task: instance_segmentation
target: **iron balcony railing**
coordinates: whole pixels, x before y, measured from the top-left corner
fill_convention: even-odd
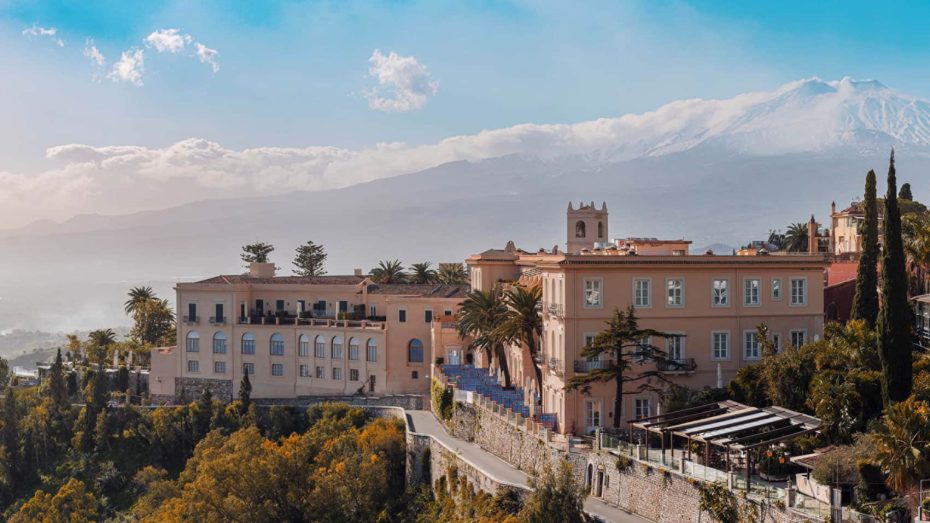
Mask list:
[[[597,370],[606,368],[612,364],[612,360],[588,360],[575,360],[573,368],[575,372],[583,373],[584,372],[589,372],[593,370]]]
[[[222,316],[218,317],[210,317],[210,319],[209,320],[211,324],[218,325],[224,325],[226,322],[226,318],[225,316]]]
[[[183,316],[183,322],[187,324],[198,324],[200,320],[199,316]]]
[[[669,373],[688,373],[693,372],[696,368],[696,363],[694,358],[681,358],[679,359],[668,359],[661,361],[657,361],[657,371]]]
[[[545,303],[544,308],[548,313],[548,314],[560,317],[564,316],[563,315],[563,305],[555,303]]]

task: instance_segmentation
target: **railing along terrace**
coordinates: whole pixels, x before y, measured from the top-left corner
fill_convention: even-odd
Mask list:
[[[590,371],[603,369],[608,367],[612,364],[612,360],[586,360],[574,360],[573,368],[575,372],[590,372]]]
[[[183,316],[183,320],[182,318],[183,323],[192,324],[198,324],[200,320],[199,316]]]
[[[657,371],[672,373],[678,372],[682,373],[693,372],[696,368],[696,363],[694,358],[681,358],[679,359],[668,359],[661,361],[657,361]]]
[[[225,316],[215,317],[215,316],[209,318],[209,322],[212,324],[217,325],[224,325],[226,322],[226,318]]]

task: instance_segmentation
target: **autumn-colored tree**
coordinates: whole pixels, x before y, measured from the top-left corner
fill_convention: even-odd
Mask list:
[[[19,511],[10,518],[10,523],[57,523],[66,521],[72,523],[90,523],[98,520],[97,501],[92,492],[89,492],[82,481],[71,477],[58,491],[54,496],[41,490],[36,491],[33,497],[22,506]]]

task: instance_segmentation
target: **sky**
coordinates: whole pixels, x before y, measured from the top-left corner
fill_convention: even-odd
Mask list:
[[[528,124],[563,124],[649,111],[680,98],[726,98],[745,92],[768,90],[799,78],[874,78],[905,93],[930,100],[930,48],[925,20],[930,19],[930,4],[896,3],[894,9],[872,2],[765,2],[705,1],[552,2],[537,0],[497,1],[167,2],[0,0],[0,229],[18,227],[39,219],[63,220],[78,213],[118,213],[169,207],[190,198],[210,197],[214,188],[222,196],[334,187],[372,179],[387,162],[392,175],[452,159],[429,151],[412,162],[411,153],[471,136],[465,147],[482,148],[476,157],[498,150],[481,141],[483,131]],[[188,176],[197,178],[198,191],[181,191]],[[156,179],[171,191],[149,190]],[[193,157],[201,162],[195,172],[188,168]],[[254,170],[263,178],[245,181]],[[295,174],[295,166],[315,175]]]

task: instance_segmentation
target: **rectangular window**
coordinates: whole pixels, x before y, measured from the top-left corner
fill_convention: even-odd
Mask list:
[[[427,309],[424,313],[424,319],[426,323],[431,323],[433,315],[432,310]]]
[[[284,356],[284,339],[277,339],[273,336],[270,343],[270,354],[273,356]]]
[[[186,340],[186,352],[199,352],[199,336],[195,333],[189,333]]]
[[[197,360],[188,360],[188,372],[194,373],[198,373],[199,371],[199,361]]]
[[[401,324],[402,323],[406,322],[406,310],[404,309],[399,309],[398,314],[398,320]]]
[[[299,365],[299,373],[300,377],[310,377],[309,365]]]
[[[359,381],[359,371],[356,369],[350,369],[349,378],[350,381]]]
[[[756,306],[760,305],[760,296],[761,280],[754,278],[749,278],[744,280],[744,305],[749,306]]]
[[[284,368],[283,364],[275,363],[271,365],[271,375],[274,376],[278,377],[283,376],[284,372]]]
[[[215,335],[213,341],[213,353],[218,354],[225,354],[227,351],[227,341],[225,336],[219,336]]]
[[[585,400],[585,419],[586,427],[589,431],[601,426],[601,422],[600,401],[596,400]]]
[[[367,346],[366,357],[367,362],[377,362],[377,345],[370,341]]]
[[[245,355],[255,355],[255,342],[254,338],[248,338],[244,336],[242,340],[241,352]]]
[[[198,321],[197,316],[197,308],[196,303],[190,302],[188,305],[188,315],[187,322],[191,323],[195,323]]]
[[[807,304],[807,278],[792,278],[790,281],[790,294],[791,292],[790,301],[791,305],[798,306],[802,306]]]
[[[369,308],[369,316],[372,317],[378,316],[377,315],[377,308],[375,305],[371,305]]]
[[[681,335],[675,335],[666,339],[666,354],[668,359],[673,360],[681,360],[685,358],[685,337]]]
[[[254,363],[244,363],[243,366],[243,372],[244,374],[253,375],[255,374],[255,370]]]
[[[299,356],[304,357],[309,357],[309,346],[310,345],[309,338],[301,337],[299,341]]]
[[[341,380],[342,378],[342,369],[338,367],[334,367],[332,370],[332,379],[335,380]]]
[[[214,373],[217,374],[225,374],[226,372],[226,362],[222,361],[216,361],[218,362],[214,362]]]
[[[753,360],[761,358],[761,345],[755,330],[744,331],[744,358],[748,360]]]
[[[772,335],[772,341],[773,347],[776,353],[780,353],[782,345],[781,344],[781,336],[779,333],[775,333],[773,334]]]
[[[798,348],[802,346],[806,343],[806,331],[802,330],[792,330],[791,333],[791,340],[792,346]]]
[[[651,417],[651,411],[650,400],[647,398],[634,398],[634,417],[637,419]]]
[[[729,332],[714,332],[712,335],[712,358],[715,360],[725,360],[729,359]]]
[[[782,296],[782,287],[781,289],[782,280],[779,278],[773,278],[771,283],[772,287],[771,291],[772,295],[772,299],[776,301],[781,300]]]
[[[650,280],[646,279],[634,279],[633,285],[634,293],[634,307],[650,307],[651,303]]]
[[[666,305],[669,307],[680,307],[684,306],[684,279],[669,279],[666,281],[667,287],[667,298]]]
[[[712,305],[716,307],[725,307],[729,306],[729,297],[728,288],[729,280],[725,279],[714,279],[712,290],[713,294],[712,299]]]
[[[584,279],[584,307],[602,307],[602,292],[603,280],[599,278],[594,279]]]
[[[343,300],[342,300],[338,302],[338,309],[340,313],[346,313],[348,310],[348,302]]]
[[[316,358],[325,358],[325,343],[322,337],[318,336],[315,341],[314,353]]]
[[[276,300],[276,311],[279,312],[283,312],[285,308],[285,302],[286,301],[278,299],[280,300]]]
[[[453,311],[450,309],[444,309],[443,313],[444,315],[444,316],[448,317],[453,315]]]
[[[412,371],[411,374],[411,378],[414,379],[419,379],[419,376],[418,371]]]
[[[215,306],[215,314],[214,323],[222,324],[225,323],[224,312],[224,305],[221,303],[217,303]]]
[[[320,366],[316,366],[316,378],[321,379],[325,378],[325,371],[324,367]]]

